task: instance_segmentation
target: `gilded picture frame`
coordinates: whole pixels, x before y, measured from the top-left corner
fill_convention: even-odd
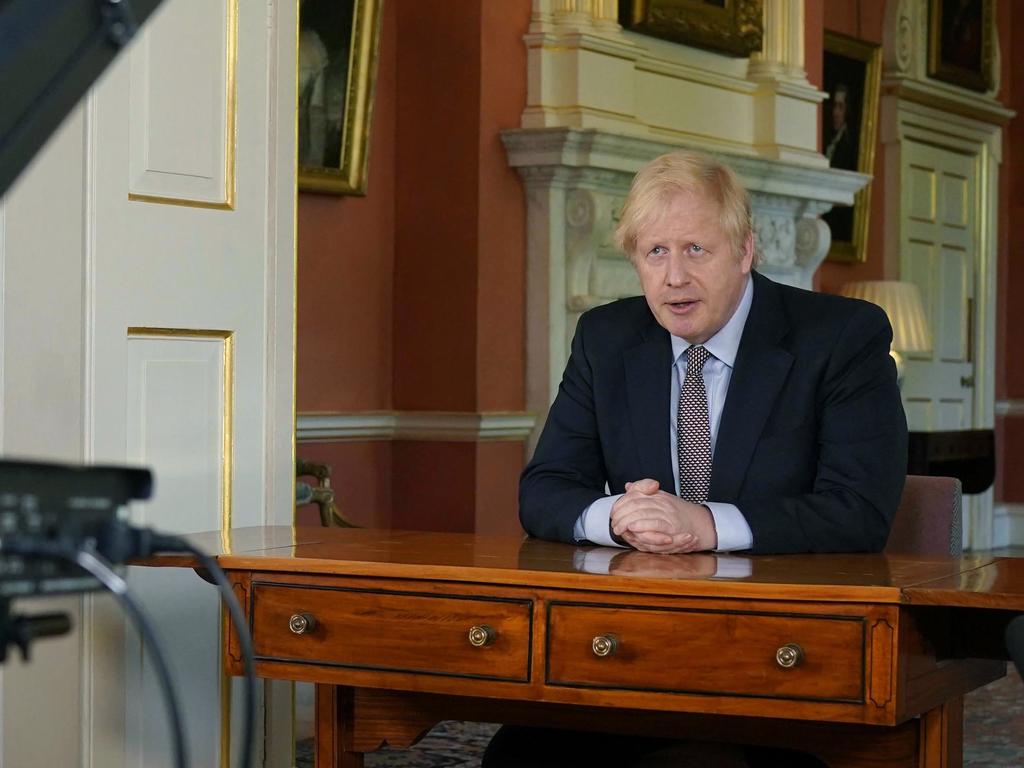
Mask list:
[[[824,41],[823,88],[829,96],[823,106],[822,127],[822,151],[828,159],[830,167],[868,174],[873,174],[881,72],[881,49],[879,45],[826,31]],[[836,206],[822,217],[830,228],[833,237],[827,259],[838,262],[866,262],[871,192],[871,181],[866,186],[856,194],[853,206]]]
[[[929,77],[980,92],[985,92],[994,89],[993,57],[995,30],[995,11],[994,0],[929,0],[928,65]]]
[[[623,27],[641,33],[734,56],[747,56],[761,50],[763,42],[763,0],[620,0],[619,20]]]
[[[364,195],[366,191],[370,132],[380,33],[382,0],[299,0],[299,15],[297,75],[297,140],[298,186],[300,190],[333,194]]]

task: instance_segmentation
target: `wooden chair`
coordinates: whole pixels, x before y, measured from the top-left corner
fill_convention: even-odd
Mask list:
[[[962,553],[962,493],[960,480],[950,477],[908,475],[900,503],[894,518],[889,538],[884,551],[891,554],[949,554],[958,555]]]
[[[322,527],[358,527],[343,516],[337,507],[335,501],[335,494],[330,485],[330,466],[301,459],[296,460],[296,477],[314,477],[318,483],[314,485],[300,480],[296,482],[296,506],[313,503],[318,506]]]

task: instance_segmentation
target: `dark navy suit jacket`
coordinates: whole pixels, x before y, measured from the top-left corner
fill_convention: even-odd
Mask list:
[[[717,436],[709,500],[736,504],[753,530],[753,553],[878,551],[884,547],[905,479],[907,462],[907,426],[889,350],[893,331],[883,311],[875,304],[779,285],[754,272],[753,300],[738,351]],[[579,321],[566,370],[535,452],[520,481],[520,520],[529,535],[572,543],[574,523],[588,505],[605,494],[606,482],[612,494],[624,492],[625,482],[651,477],[670,493],[674,486],[666,422],[673,361],[669,333],[657,323],[642,296],[614,302],[585,313]]]

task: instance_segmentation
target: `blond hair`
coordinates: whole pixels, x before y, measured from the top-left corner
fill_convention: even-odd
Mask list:
[[[671,198],[680,193],[699,194],[718,204],[722,229],[730,241],[735,256],[742,254],[752,229],[749,201],[745,190],[733,171],[725,164],[707,155],[691,151],[677,151],[659,156],[651,161],[636,174],[622,210],[619,223],[613,235],[614,244],[632,259],[639,233],[660,213]]]

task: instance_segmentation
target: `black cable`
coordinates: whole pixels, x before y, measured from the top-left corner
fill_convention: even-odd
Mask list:
[[[152,528],[137,527],[123,520],[114,520],[104,527],[96,541],[96,549],[114,562],[124,562],[130,559],[151,557],[159,552],[184,552],[194,556],[211,576],[221,594],[241,647],[246,680],[245,688],[246,706],[243,733],[241,768],[251,768],[256,729],[256,664],[254,659],[253,644],[245,614],[224,572],[213,557],[183,538],[160,533]]]
[[[180,768],[188,768],[188,748],[185,740],[180,707],[166,660],[150,621],[142,607],[130,593],[126,582],[102,559],[89,551],[81,550],[71,552],[56,550],[59,556],[69,559],[100,581],[113,595],[131,618],[149,650],[161,687],[171,722],[175,764]]]
[[[241,768],[251,768],[256,724],[256,683],[253,645],[244,613],[225,574],[215,559],[182,537],[160,533],[149,528],[133,526],[121,519],[107,524],[96,541],[97,549],[113,562],[124,562],[132,558],[147,558],[159,552],[180,552],[192,554],[215,581],[232,620],[242,653],[245,678],[245,708],[242,750],[240,764]]]
[[[175,537],[161,537],[157,544],[157,551],[162,550],[166,539],[173,539],[178,545],[174,550],[188,552],[198,558],[203,567],[215,580],[226,605],[235,628],[242,652],[245,676],[245,695],[246,701],[243,731],[243,741],[240,768],[250,768],[252,759],[252,749],[255,736],[256,708],[254,652],[251,636],[242,609],[224,572],[214,558],[183,539]]]
[[[145,642],[150,648],[171,717],[177,768],[186,768],[188,761],[180,711],[168,668],[152,627],[141,606],[130,594],[124,580],[111,569],[110,562],[123,563],[132,558],[147,558],[158,552],[185,552],[193,555],[216,582],[234,626],[242,652],[245,677],[245,711],[240,768],[251,768],[256,724],[256,683],[253,645],[243,611],[225,574],[214,558],[180,537],[161,534],[147,528],[135,527],[122,520],[110,522],[95,540],[89,540],[82,549],[82,542],[66,540],[41,541],[33,537],[0,537],[0,550],[28,556],[70,560],[96,578],[118,599],[134,621]]]

